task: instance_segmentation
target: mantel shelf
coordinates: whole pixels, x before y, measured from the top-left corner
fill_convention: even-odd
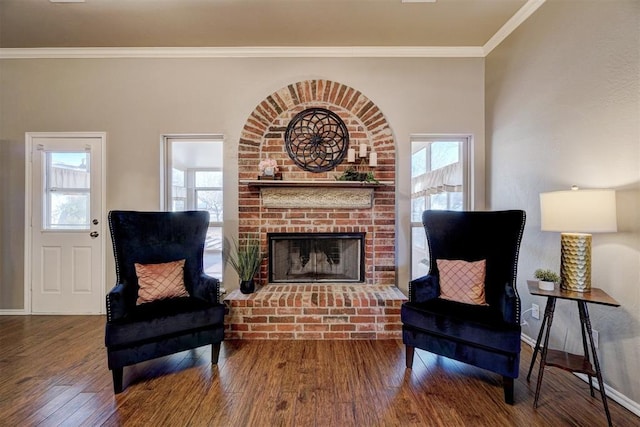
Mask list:
[[[351,188],[376,188],[388,186],[391,186],[395,183],[392,181],[380,181],[376,183],[353,181],[323,180],[314,181],[306,180],[241,180],[240,184],[252,187],[300,187]]]
[[[384,188],[393,188],[393,182],[385,181],[374,183],[355,181],[317,180],[241,180],[240,184],[259,191],[261,198],[261,203],[264,208],[275,208],[306,209],[318,207],[337,209],[372,209],[375,191]]]

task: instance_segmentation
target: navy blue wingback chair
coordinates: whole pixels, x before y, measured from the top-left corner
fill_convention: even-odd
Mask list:
[[[519,210],[484,212],[429,211],[423,212],[423,224],[426,232],[430,255],[430,269],[427,275],[410,282],[408,301],[401,307],[401,317],[403,325],[403,341],[406,347],[406,367],[412,368],[415,347],[482,368],[503,375],[505,401],[512,405],[514,400],[513,379],[518,377],[520,354],[520,301],[516,287],[516,278],[518,255],[525,222],[525,212]],[[486,305],[475,305],[440,298],[438,259],[473,261],[486,260],[485,291]]]
[[[223,339],[224,306],[219,303],[219,281],[203,273],[203,249],[210,217],[207,211],[166,212],[110,211],[109,222],[116,266],[116,284],[106,297],[107,318],[105,336],[109,367],[113,375],[114,393],[122,392],[123,367],[147,360],[206,345],[212,344],[212,363],[217,364],[220,344]],[[137,305],[138,281],[134,264],[158,264],[184,259],[184,284],[189,296],[162,299]]]

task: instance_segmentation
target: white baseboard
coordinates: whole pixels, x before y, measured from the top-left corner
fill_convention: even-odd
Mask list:
[[[26,315],[31,314],[22,309],[0,309],[0,315]]]
[[[640,404],[631,400],[627,397],[616,390],[612,388],[605,383],[604,385],[605,389],[606,396],[610,398],[618,403],[633,413],[640,418]],[[580,373],[574,373],[577,377],[588,383],[588,376]],[[596,380],[594,378],[593,383],[595,389],[599,391],[599,386]]]
[[[45,312],[39,313],[30,313],[25,310],[21,309],[0,309],[0,315],[22,315],[45,316],[54,316],[77,315],[83,315],[94,316],[103,315],[106,313],[91,313],[81,312],[61,313],[57,313],[53,312],[49,313]]]
[[[623,394],[604,383],[606,396],[619,404],[640,418],[640,403],[633,401]],[[525,334],[521,334],[521,340],[533,348],[535,347],[536,340]],[[573,373],[573,374],[588,384],[588,376],[578,373]],[[600,390],[596,379],[593,382],[595,389]]]
[[[527,344],[531,347],[533,348],[535,346],[536,340],[532,338],[525,334],[521,334],[521,341],[525,342]]]

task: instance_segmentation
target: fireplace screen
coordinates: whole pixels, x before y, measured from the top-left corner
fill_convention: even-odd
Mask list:
[[[268,233],[269,249],[269,283],[303,283],[326,282],[364,282],[364,233]]]

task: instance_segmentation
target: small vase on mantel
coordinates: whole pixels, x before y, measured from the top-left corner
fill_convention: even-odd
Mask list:
[[[240,283],[240,289],[241,293],[246,294],[250,294],[255,292],[255,283],[253,279],[249,280],[241,280]]]

